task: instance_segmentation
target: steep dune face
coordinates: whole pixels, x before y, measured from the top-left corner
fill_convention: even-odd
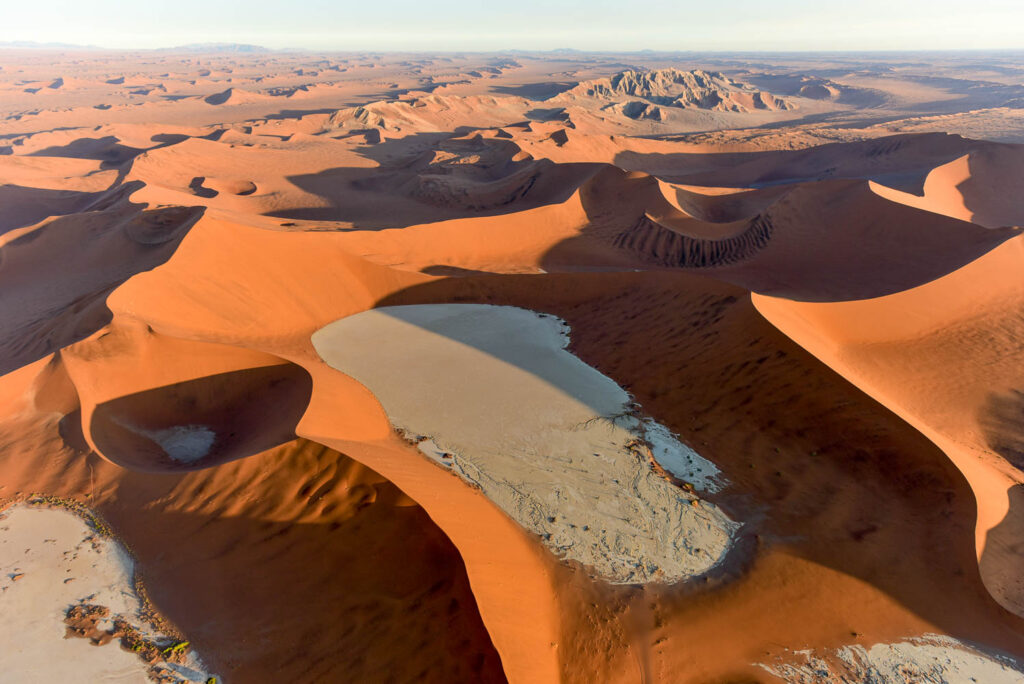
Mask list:
[[[175,207],[147,210],[123,206],[51,219],[32,227],[10,232],[0,237],[0,285],[6,294],[0,302],[0,314],[5,322],[0,339],[0,371],[9,371],[89,335],[108,321],[110,315],[103,302],[111,290],[134,274],[164,263],[203,213],[199,208]],[[63,265],[58,280],[50,277],[55,259]]]
[[[563,202],[514,213],[487,217],[454,219],[388,230],[351,232],[339,237],[346,249],[371,261],[402,270],[418,271],[435,275],[486,273],[537,273],[540,269],[583,268],[589,265],[631,267],[640,264],[631,255],[596,241],[589,241],[574,247],[552,264],[551,251],[558,245],[578,239],[590,221],[577,192]]]
[[[113,312],[140,319],[161,333],[183,338],[259,348],[272,353],[293,351],[297,335],[307,336],[327,321],[370,307],[376,299],[393,290],[430,279],[423,275],[392,270],[360,259],[343,249],[343,234],[323,232],[290,233],[251,227],[223,219],[205,219],[185,239],[165,268],[141,274],[111,295],[107,302]],[[222,262],[224,253],[234,254],[233,267],[225,269]]]
[[[878,193],[896,201],[991,228],[1021,225],[1024,221],[1024,208],[1019,197],[1019,180],[1024,172],[1024,154],[1017,146],[985,146],[932,170],[925,180],[921,197],[874,184],[873,189]]]
[[[808,301],[832,301],[876,297],[910,288],[945,275],[1020,233],[1018,228],[988,228],[932,210],[928,202],[911,206],[869,180],[832,180],[773,186],[730,195],[701,195],[637,173],[627,174],[610,169],[593,178],[580,192],[592,224],[583,231],[631,253],[647,265],[701,269],[718,278],[759,293]]]
[[[738,157],[734,163],[696,173],[684,171],[673,174],[672,181],[702,185],[744,187],[758,187],[835,179],[866,179],[909,192],[919,192],[926,177],[932,169],[977,149],[991,148],[993,144],[964,139],[955,135],[935,133],[910,135],[889,135],[873,140],[818,145],[795,151],[773,151]]]
[[[696,238],[674,230],[653,219],[650,215],[644,214],[635,224],[618,235],[612,243],[617,247],[632,251],[642,256],[645,261],[672,267],[695,268],[705,268],[726,266],[736,262],[748,260],[768,244],[772,237],[774,226],[769,220],[756,219],[748,223],[740,234],[717,240]]]
[[[83,437],[92,449],[107,460],[130,469],[153,472],[198,469],[259,453],[294,439],[294,430],[308,402],[312,387],[310,377],[298,367],[271,356],[230,347],[164,338],[140,324],[118,323],[91,339],[65,350],[62,357],[80,402]]]
[[[1018,229],[991,229],[891,202],[873,193],[868,183],[860,181],[833,181],[797,187],[751,222],[751,231],[762,225],[772,225],[771,238],[757,256],[743,264],[718,270],[715,275],[759,293],[809,301],[861,299],[893,293],[933,280],[971,261],[1020,233]]]
[[[188,236],[166,268],[143,274],[115,292],[107,301],[116,316],[139,319],[161,335],[206,342],[263,350],[229,355],[229,361],[214,364],[219,372],[229,366],[266,364],[268,353],[302,366],[313,377],[313,394],[295,433],[351,455],[380,473],[420,503],[456,541],[486,623],[509,676],[526,681],[551,681],[557,668],[558,617],[552,594],[551,558],[484,497],[436,467],[395,436],[373,395],[358,383],[326,366],[310,347],[309,336],[326,323],[373,306],[374,302],[404,287],[430,280],[428,276],[399,272],[366,262],[343,251],[341,235],[322,233],[289,233],[269,231],[209,220]],[[229,245],[238,259],[236,268],[226,271],[219,256]],[[510,581],[539,599],[526,603],[509,591]],[[152,377],[147,382],[162,388],[168,383]],[[305,284],[294,280],[298,273],[305,273]],[[253,354],[265,361],[252,364]],[[211,355],[211,364],[219,358],[220,352]],[[184,345],[189,354],[195,341]],[[466,526],[467,515],[476,522]]]
[[[1024,263],[1024,248],[1018,237],[950,275],[914,289],[873,300],[828,304],[801,303],[755,296],[758,309],[781,330],[910,422],[943,449],[962,471],[974,489],[978,505],[977,550],[985,583],[1001,604],[1019,614],[1024,613],[1024,595],[1019,579],[1024,560],[1009,539],[1021,528],[1018,489],[1022,480],[1019,446],[1019,390],[1024,384],[1020,343],[1024,289],[1018,276]]]
[[[729,223],[755,217],[770,206],[774,201],[788,192],[790,188],[786,186],[759,188],[721,188],[672,184],[659,179],[658,184],[662,195],[674,208],[694,218],[707,223]]]
[[[687,273],[662,271],[658,273],[487,276],[440,280],[403,291],[382,302],[391,306],[464,300],[542,309],[566,319],[573,329],[572,352],[627,388],[644,409],[706,455],[753,500],[731,502],[742,511],[749,505],[769,518],[759,530],[752,563],[709,582],[712,592],[671,589],[614,594],[572,576],[559,594],[564,635],[559,648],[565,682],[598,676],[629,682],[661,672],[688,672],[684,681],[698,682],[763,677],[750,663],[765,662],[763,634],[770,631],[779,643],[819,643],[825,633],[833,644],[875,643],[934,624],[959,625],[959,638],[987,643],[1015,622],[990,599],[977,574],[973,530],[975,505],[970,489],[943,453],[902,420],[870,399],[771,326],[759,315],[741,289]],[[793,658],[779,647],[780,658]]]
[[[156,474],[125,468],[69,446],[74,440],[58,417],[73,408],[75,388],[62,378],[62,362],[55,360],[6,375],[0,385],[0,440],[7,446],[0,455],[6,497],[23,498],[31,491],[81,502],[97,511],[130,549],[152,605],[188,637],[213,670],[226,681],[277,682],[280,678],[371,681],[393,677],[434,682],[466,681],[505,682],[501,663],[481,622],[458,551],[418,505],[382,476],[338,452],[301,439],[248,458],[203,469]],[[182,367],[188,360],[162,358]],[[409,621],[410,614],[422,617],[422,622]]]
[[[645,214],[667,226],[694,237],[721,238],[742,232],[747,221],[755,218],[776,201],[790,191],[792,187],[775,187],[762,189],[722,188],[677,185],[642,171],[628,171],[612,166],[604,166],[580,187],[581,199],[594,226],[591,232],[607,237],[597,226],[607,224],[613,237],[624,228],[623,224]]]
[[[339,450],[380,473],[423,507],[458,549],[480,614],[509,681],[558,681],[562,658],[560,654],[564,624],[560,609],[556,581],[562,571],[555,560],[486,497],[423,458],[423,454],[393,434],[366,439],[346,425],[355,409],[372,415],[375,420],[386,420],[369,391],[324,363],[309,362],[304,366],[313,375],[315,388],[311,403],[297,431],[301,436]]]

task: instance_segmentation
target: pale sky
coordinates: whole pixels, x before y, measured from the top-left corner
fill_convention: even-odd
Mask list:
[[[303,48],[315,50],[542,50],[560,48],[614,51],[644,50],[919,50],[1024,48],[1024,0],[586,0],[378,0],[272,0],[228,2],[221,0],[0,0],[0,41],[63,42],[117,48],[151,48],[203,42],[251,43],[273,48]]]

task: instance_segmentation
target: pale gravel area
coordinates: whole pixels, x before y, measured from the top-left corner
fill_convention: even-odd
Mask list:
[[[142,435],[156,443],[166,453],[169,458],[182,463],[193,463],[207,456],[217,439],[217,435],[215,431],[204,425],[193,424],[189,425],[177,425],[162,429],[148,429],[114,417],[114,422],[126,429]]]
[[[65,638],[64,615],[71,606],[82,603],[104,606],[127,619],[138,629],[151,638],[156,634],[146,627],[140,615],[142,604],[134,586],[133,560],[117,542],[97,535],[81,518],[66,510],[17,505],[0,512],[0,681],[21,684],[52,684],[56,682],[150,682],[147,665],[135,654],[121,649],[116,641],[100,646],[93,645],[85,638]],[[174,681],[208,681],[201,662],[191,653],[185,667],[168,664],[165,668],[175,668]],[[110,627],[110,620],[99,623],[104,630]]]
[[[1024,680],[1021,664],[1007,657],[985,653],[953,638],[937,635],[925,635],[899,643],[878,644],[868,647],[857,645],[846,646],[824,655],[808,651],[798,652],[796,662],[760,666],[791,684],[1021,684]]]
[[[665,427],[642,417],[626,392],[610,379],[568,352],[568,326],[556,317],[513,307],[469,304],[447,304],[388,307],[371,310],[334,322],[313,334],[313,346],[328,365],[360,381],[378,398],[393,425],[418,444],[423,454],[473,484],[520,525],[539,536],[556,555],[591,566],[598,576],[619,583],[674,582],[705,573],[724,558],[738,526],[715,505],[699,497],[699,493],[716,491],[724,482],[715,466],[678,441]],[[651,469],[652,455],[667,470],[693,486],[693,492],[673,484]]]
[[[216,433],[208,427],[201,425],[183,425],[165,429],[148,431],[139,430],[144,434],[158,443],[171,458],[179,462],[190,463],[198,461],[208,455],[217,437]]]

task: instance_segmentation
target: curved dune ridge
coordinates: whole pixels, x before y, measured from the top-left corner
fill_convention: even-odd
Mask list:
[[[924,433],[949,455],[973,487],[978,505],[976,546],[983,580],[998,602],[1018,614],[1024,612],[1024,589],[1019,578],[1024,559],[1011,539],[1021,523],[1019,505],[1020,471],[1019,428],[1020,349],[1016,339],[1021,330],[1020,307],[1024,290],[1017,275],[1024,260],[1021,238],[1016,238],[958,271],[920,287],[886,297],[858,302],[805,304],[755,296],[758,310],[785,332]],[[975,362],[964,369],[956,360],[970,357]],[[920,385],[931,389],[925,394],[912,390]]]
[[[650,56],[326,55],[202,51],[131,64],[99,54],[51,64],[29,52],[14,69],[0,53],[0,501],[1,632],[32,649],[0,653],[4,672],[42,671],[46,680],[154,675],[134,653],[64,636],[63,612],[76,607],[71,628],[100,643],[119,614],[170,650],[156,665],[170,678],[232,682],[789,682],[1024,681],[1024,367],[1022,150],[1019,119],[1003,106],[1016,86],[965,79],[963,68],[909,75],[852,57],[846,75],[816,67],[667,63]]]

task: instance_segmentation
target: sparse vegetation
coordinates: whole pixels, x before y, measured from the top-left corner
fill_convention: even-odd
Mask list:
[[[67,628],[67,636],[71,637],[88,638],[93,645],[101,646],[117,638],[122,649],[134,653],[150,666],[149,673],[152,680],[159,682],[168,681],[166,674],[157,664],[164,662],[184,663],[191,646],[189,641],[184,641],[171,637],[162,637],[150,638],[121,615],[111,616],[110,610],[105,606],[89,604],[74,605],[66,612],[64,621]],[[112,627],[106,630],[100,629],[100,622],[112,619]]]
[[[39,494],[34,493],[29,496],[26,503],[32,506],[46,506],[68,510],[86,522],[96,533],[105,538],[115,538],[114,532],[107,522],[94,511],[75,499],[53,495]]]

